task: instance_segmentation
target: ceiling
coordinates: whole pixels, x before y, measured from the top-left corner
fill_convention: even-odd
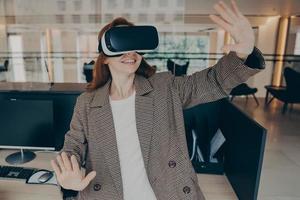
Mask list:
[[[299,15],[300,13],[300,0],[237,0],[237,3],[243,13],[247,15],[259,15],[263,16],[270,15],[283,15],[281,16]],[[215,0],[185,0],[185,9],[186,13],[191,14],[189,13],[196,14],[207,14],[214,13],[213,8],[213,4],[219,1]],[[230,2],[225,0],[224,0],[224,2]]]
[[[80,27],[84,30],[95,30],[99,29],[95,25],[106,23],[118,16],[124,16],[135,23],[144,23],[157,24],[167,29],[173,28],[174,23],[178,28],[182,25],[187,25],[199,31],[199,27],[194,26],[200,24],[202,29],[209,29],[214,26],[208,17],[209,14],[215,13],[213,6],[219,0],[0,0],[0,24],[6,24],[11,25],[10,28],[18,28],[24,31],[26,27],[30,29],[38,29],[49,26],[49,24],[57,26],[66,27],[65,24],[68,24],[68,28],[74,26],[75,29]],[[263,25],[269,16],[289,16],[300,15],[300,0],[236,0],[240,9],[250,20],[253,26]],[[229,4],[229,0],[223,0]],[[185,30],[182,27],[178,29]]]
[[[56,13],[60,11],[55,6],[61,8],[65,7],[64,12],[72,10],[71,6],[77,11],[89,11],[93,13],[93,11],[99,12],[104,11],[101,7],[106,8],[111,4],[113,9],[117,7],[129,8],[133,8],[133,10],[141,9],[146,5],[148,9],[155,8],[157,4],[159,9],[161,9],[166,5],[164,12],[168,13],[173,7],[168,5],[176,4],[181,7],[185,14],[197,14],[204,15],[214,13],[213,6],[219,0],[142,0],[50,0],[0,0],[0,15],[15,15],[30,14]],[[300,14],[300,0],[236,0],[242,12],[248,15],[295,15]],[[229,3],[229,0],[223,0],[228,3]]]
[[[71,12],[79,14],[89,13],[98,14],[102,12],[109,12],[109,10],[114,10],[122,12],[124,8],[135,12],[147,10],[148,14],[152,8],[152,13],[156,13],[157,10],[162,11],[165,13],[172,13],[172,10],[176,9],[180,12],[181,10],[185,14],[192,14],[205,15],[214,13],[213,6],[219,0],[139,0],[50,0],[0,0],[0,16],[24,15],[29,14],[33,15],[37,14],[40,15],[47,14],[56,14],[60,13],[60,10],[65,13]],[[250,15],[300,15],[300,0],[237,0],[238,5],[243,13]],[[228,3],[229,3],[229,0],[223,0]]]

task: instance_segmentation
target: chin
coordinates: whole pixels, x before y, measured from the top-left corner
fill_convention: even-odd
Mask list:
[[[118,72],[124,74],[130,74],[135,73],[135,72],[138,68],[139,67],[135,65],[121,64],[116,64],[118,65],[114,65],[117,67],[112,67],[113,69],[113,71]]]
[[[127,66],[123,68],[125,70],[121,70],[127,73],[131,74],[136,72],[138,68],[138,66]]]

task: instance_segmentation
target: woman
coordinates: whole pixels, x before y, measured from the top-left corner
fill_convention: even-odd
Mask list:
[[[148,65],[144,60],[142,56],[135,52],[127,53],[117,57],[107,57],[101,52],[94,67],[93,81],[89,86],[89,91],[78,97],[71,123],[70,130],[65,136],[65,142],[61,155],[58,155],[56,161],[50,161],[56,174],[58,182],[63,188],[79,191],[78,199],[129,200],[161,200],[181,200],[185,199],[202,200],[204,197],[198,185],[198,180],[188,157],[183,119],[182,109],[190,107],[200,103],[210,102],[226,97],[233,87],[245,81],[251,76],[258,72],[264,64],[262,56],[254,46],[254,34],[248,20],[240,13],[234,1],[231,9],[224,2],[220,2],[214,6],[222,17],[212,16],[210,18],[231,34],[236,41],[236,45],[228,45],[224,47],[224,51],[232,51],[221,59],[215,66],[189,76],[181,77],[175,77],[168,73],[155,73],[155,69]],[[103,28],[98,35],[100,40],[105,31],[114,26],[123,25],[133,26],[123,18],[118,18]],[[81,172],[81,166],[85,166],[87,173]]]

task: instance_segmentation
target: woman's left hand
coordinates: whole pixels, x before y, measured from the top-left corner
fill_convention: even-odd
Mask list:
[[[225,52],[234,51],[236,52],[238,56],[242,58],[246,58],[253,50],[255,41],[254,32],[250,23],[246,17],[240,12],[234,0],[231,0],[231,9],[222,1],[221,1],[214,5],[214,9],[217,11],[220,16],[210,15],[211,20],[220,26],[232,36],[236,44],[229,44],[224,46],[223,49]]]

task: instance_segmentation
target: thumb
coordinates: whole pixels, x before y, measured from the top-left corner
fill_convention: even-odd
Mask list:
[[[81,190],[82,190],[87,187],[91,180],[93,180],[96,176],[96,171],[93,171],[91,172],[83,179],[81,183],[81,188],[80,186]]]

